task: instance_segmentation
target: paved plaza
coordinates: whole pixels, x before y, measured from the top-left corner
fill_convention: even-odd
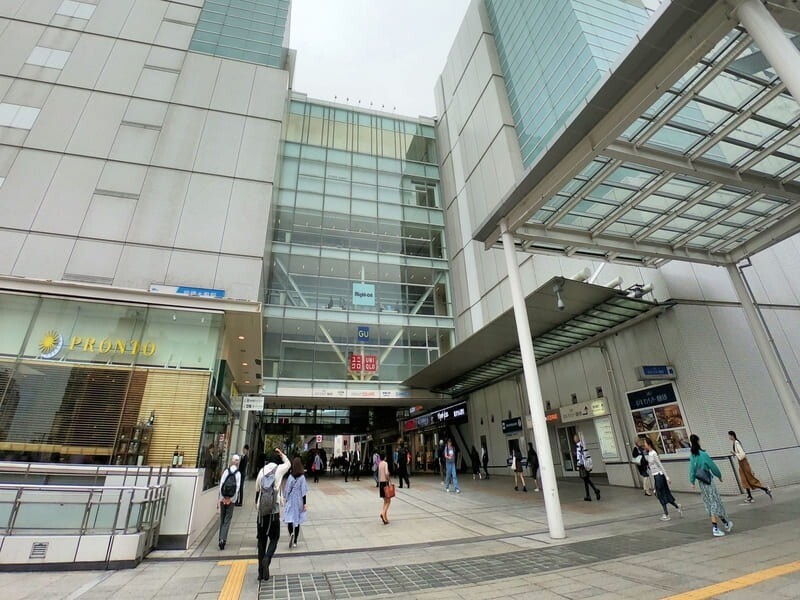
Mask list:
[[[698,494],[675,494],[685,510],[682,518],[674,511],[670,522],[661,522],[658,502],[636,490],[601,485],[602,501],[584,502],[582,485],[576,480],[558,481],[568,538],[556,541],[549,538],[541,492],[515,492],[508,476],[475,481],[469,476],[461,477],[462,494],[445,493],[437,476],[412,477],[412,488],[399,490],[390,510],[391,524],[384,526],[378,517],[381,502],[370,477],[345,483],[342,478],[325,478],[309,487],[309,522],[303,526],[298,547],[290,550],[285,528],[271,570],[272,578],[259,584],[256,578],[255,508],[245,507],[236,511],[226,550],[217,549],[216,527],[209,528],[201,543],[188,551],[154,551],[136,570],[1,574],[6,600],[50,598],[91,600],[125,598],[172,600],[234,598],[258,599],[411,598],[515,598],[572,599],[663,598],[748,575],[747,587],[722,594],[697,595],[693,598],[800,598],[800,564],[779,577],[750,575],[794,561],[800,548],[796,533],[800,519],[800,486],[776,489],[774,502],[759,493],[754,504],[745,504],[740,496],[725,499],[735,530],[725,538],[713,538]]]

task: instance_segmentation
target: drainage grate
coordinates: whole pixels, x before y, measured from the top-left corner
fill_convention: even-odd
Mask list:
[[[49,542],[33,542],[31,550],[29,557],[29,559],[44,559],[48,550]]]

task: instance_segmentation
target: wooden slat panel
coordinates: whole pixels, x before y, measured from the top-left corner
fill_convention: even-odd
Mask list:
[[[198,459],[198,449],[210,384],[210,372],[204,372],[163,370],[149,369],[139,415],[139,421],[147,421],[151,411],[155,409],[155,420],[146,464],[160,466],[170,465],[175,448],[178,444],[184,453],[184,467],[196,467]]]

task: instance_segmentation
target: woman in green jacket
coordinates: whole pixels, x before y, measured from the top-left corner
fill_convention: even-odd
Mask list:
[[[699,438],[696,434],[690,435],[691,450],[689,472],[690,483],[694,486],[696,480],[699,486],[702,499],[706,509],[711,518],[712,526],[712,534],[717,537],[726,535],[718,526],[718,520],[722,521],[726,532],[730,532],[733,527],[733,521],[729,519],[725,508],[713,480],[714,475],[722,482],[721,472],[709,455],[700,447]],[[701,476],[704,471],[709,475],[708,483],[704,482]]]

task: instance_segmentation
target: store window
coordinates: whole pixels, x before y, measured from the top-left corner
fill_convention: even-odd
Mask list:
[[[628,392],[627,396],[635,429],[639,437],[648,437],[659,454],[675,454],[681,452],[688,452],[690,447],[689,433],[673,383],[668,383]]]

